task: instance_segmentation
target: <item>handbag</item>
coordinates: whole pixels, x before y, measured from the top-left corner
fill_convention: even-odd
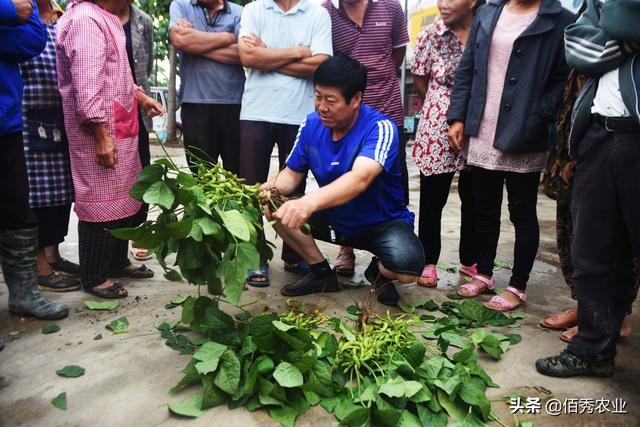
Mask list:
[[[25,142],[29,150],[48,151],[55,151],[66,150],[68,146],[68,141],[64,126],[64,118],[62,109],[59,105],[58,107],[33,108],[25,109],[25,128],[26,135]]]

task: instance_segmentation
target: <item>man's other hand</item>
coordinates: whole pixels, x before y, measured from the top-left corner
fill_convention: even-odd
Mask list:
[[[314,211],[309,200],[305,197],[302,198],[290,200],[285,203],[271,216],[285,226],[294,229],[300,229],[307,221],[310,218]]]

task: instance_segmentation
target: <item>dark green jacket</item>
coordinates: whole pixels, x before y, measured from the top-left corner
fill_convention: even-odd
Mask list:
[[[602,75],[619,67],[619,81],[623,102],[633,118],[640,124],[640,51],[631,44],[640,42],[640,0],[587,0],[587,8],[574,24],[569,25],[565,31],[565,51],[567,62],[570,66],[589,77],[574,106],[570,138],[571,152],[575,154],[575,146],[581,140],[591,123],[591,110],[599,79]]]

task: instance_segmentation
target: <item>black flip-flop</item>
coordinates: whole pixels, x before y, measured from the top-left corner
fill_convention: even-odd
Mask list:
[[[154,272],[143,264],[139,267],[132,269],[126,267],[122,270],[118,272],[114,272],[109,275],[115,278],[124,277],[137,279],[141,279],[150,278],[154,276]]]
[[[110,287],[105,288],[93,287],[95,288],[86,289],[85,292],[92,294],[105,299],[121,299],[127,297],[128,293],[126,289],[120,282],[114,281]]]

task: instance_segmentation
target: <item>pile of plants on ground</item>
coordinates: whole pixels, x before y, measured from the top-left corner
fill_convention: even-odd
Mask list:
[[[451,420],[466,426],[483,425],[494,418],[485,389],[497,386],[477,363],[478,351],[497,358],[521,337],[516,334],[502,335],[480,328],[498,326],[517,326],[515,318],[488,309],[476,301],[435,303],[430,300],[400,307],[406,312],[400,315],[374,314],[375,297],[373,293],[362,303],[348,308],[346,315],[349,321],[328,317],[317,307],[291,301],[286,312],[251,315],[244,309],[234,317],[221,310],[220,303],[239,304],[247,271],[258,267],[260,260],[272,258],[271,245],[260,232],[264,202],[276,208],[285,200],[275,191],[264,194],[258,186],[247,186],[238,177],[215,164],[200,162],[190,170],[178,167],[167,157],[145,168],[129,194],[159,210],[158,216],[136,228],[127,228],[113,231],[114,236],[129,240],[155,253],[169,280],[183,280],[207,289],[210,296],[177,297],[168,304],[168,308],[182,307],[181,321],[174,325],[165,322],[156,326],[169,346],[183,354],[192,354],[192,359],[183,371],[183,377],[169,392],[176,394],[191,386],[199,386],[198,391],[180,402],[168,406],[172,413],[195,418],[210,408],[225,404],[231,409],[243,407],[250,411],[266,410],[272,418],[285,426],[293,426],[297,417],[317,405],[332,413],[342,426],[444,426]],[[174,265],[168,265],[167,258],[174,253]],[[445,315],[419,314],[438,311]],[[191,331],[190,337],[179,332]]]
[[[169,391],[173,395],[183,391],[190,396],[168,407],[179,416],[198,417],[211,407],[226,405],[231,409],[243,407],[250,411],[266,410],[272,418],[285,426],[293,426],[297,417],[317,404],[334,415],[342,426],[445,426],[452,421],[465,426],[485,425],[494,418],[486,392],[487,387],[498,387],[477,363],[478,353],[485,353],[498,360],[511,344],[519,343],[520,335],[503,335],[483,329],[471,329],[456,315],[420,319],[419,312],[397,315],[372,313],[370,301],[348,308],[349,321],[330,317],[314,306],[289,300],[287,311],[279,314],[268,312],[251,317],[245,310],[233,317],[221,310],[217,299],[202,296],[182,299],[182,320],[174,327],[165,322],[157,327],[172,348],[177,336],[189,343],[194,355],[183,371],[183,378]],[[502,314],[498,321],[484,311],[491,311],[475,301],[465,301],[462,305],[480,315],[479,325],[514,325],[516,321]],[[198,338],[177,334],[180,329],[193,331]],[[437,310],[450,311],[447,302]],[[486,316],[493,318],[487,323],[481,323]]]

